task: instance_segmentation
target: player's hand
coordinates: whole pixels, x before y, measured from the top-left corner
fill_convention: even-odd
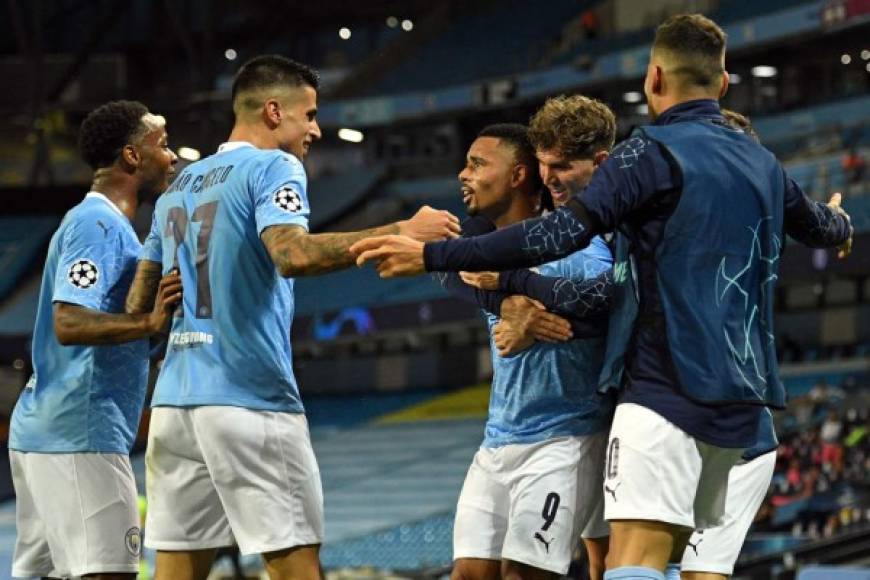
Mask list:
[[[851,252],[852,247],[854,230],[851,225],[851,221],[850,217],[841,206],[842,197],[841,193],[834,193],[827,205],[835,214],[845,217],[850,226],[850,234],[848,239],[844,243],[837,247],[838,251],[838,258],[843,259],[847,257]]]
[[[495,291],[500,289],[499,282],[499,272],[465,272],[463,271],[459,273],[462,280],[470,286],[483,290]]]
[[[534,339],[544,342],[564,342],[570,340],[573,336],[570,323],[562,317],[547,311],[543,304],[527,297],[516,295],[504,299],[501,306],[501,317],[509,322],[516,330],[524,335],[531,335]]]
[[[399,228],[399,234],[424,242],[458,238],[461,232],[460,220],[448,211],[435,209],[429,206],[424,206],[410,219],[398,222]]]
[[[520,332],[507,320],[502,320],[493,327],[493,342],[497,350],[498,355],[502,357],[510,356],[528,348],[534,344],[535,340],[533,336],[524,334]]]
[[[148,320],[148,326],[151,334],[165,332],[168,327],[174,312],[175,308],[182,298],[182,284],[180,275],[178,270],[173,270],[160,280],[153,310],[149,315]]]
[[[414,276],[425,272],[423,251],[424,243],[405,236],[389,235],[366,238],[355,243],[349,249],[350,253],[355,256],[357,265],[361,267],[368,261],[374,261],[381,278],[387,278],[403,276]]]

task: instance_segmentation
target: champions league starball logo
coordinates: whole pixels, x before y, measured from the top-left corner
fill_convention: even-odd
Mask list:
[[[82,289],[88,289],[95,285],[99,277],[99,272],[95,264],[89,260],[85,259],[81,259],[76,261],[70,268],[68,275],[68,281],[77,288]]]
[[[300,212],[302,209],[302,201],[299,194],[289,187],[282,187],[275,192],[273,196],[273,201],[276,206],[285,212],[296,213]]]
[[[137,557],[141,555],[141,532],[139,527],[131,527],[125,535],[125,541],[126,547],[130,554]]]

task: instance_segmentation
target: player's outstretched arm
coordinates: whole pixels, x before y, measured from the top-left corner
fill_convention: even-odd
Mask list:
[[[506,270],[537,265],[560,258],[586,247],[597,233],[614,230],[627,216],[657,196],[674,191],[679,185],[664,154],[654,142],[638,137],[619,145],[607,160],[596,171],[588,187],[562,207],[545,216],[529,219],[491,233],[470,238],[423,244],[395,236],[388,236],[360,242],[351,249],[358,257],[358,266],[370,261],[375,262],[381,277],[410,276],[429,271],[475,271]]]
[[[834,193],[829,202],[825,204],[811,200],[791,178],[786,175],[785,212],[785,231],[793,238],[810,247],[837,247],[839,258],[846,258],[851,251],[853,230],[849,216],[841,207],[841,193]]]
[[[136,314],[118,313],[108,313],[65,302],[55,303],[53,315],[56,336],[62,345],[99,345],[116,344],[144,338],[165,330],[169,323],[174,309],[182,297],[181,279],[176,271],[162,278],[159,282],[153,307],[150,312]]]
[[[613,286],[612,270],[608,270],[593,278],[581,279],[547,276],[525,269],[500,272],[460,273],[461,279],[467,284],[476,288],[526,296],[543,304],[546,309],[559,314],[580,318],[606,313],[610,309]]]
[[[532,218],[488,234],[469,238],[424,244],[396,236],[385,236],[359,242],[350,250],[357,255],[357,264],[361,266],[368,261],[375,261],[381,277],[410,276],[421,274],[425,271],[472,271],[501,270],[538,265],[565,256],[585,247],[596,233],[586,225],[567,206],[558,209],[544,217]]]
[[[449,212],[424,206],[412,218],[383,226],[355,232],[311,234],[299,225],[278,225],[265,228],[260,237],[282,277],[295,277],[322,274],[346,268],[354,264],[354,257],[349,250],[352,245],[367,238],[394,234],[407,236],[420,241],[448,239],[457,237],[460,231],[459,220]]]

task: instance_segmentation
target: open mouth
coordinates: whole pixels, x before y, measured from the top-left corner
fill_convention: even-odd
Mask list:
[[[567,201],[570,196],[570,194],[567,190],[563,189],[554,189],[550,189],[551,196],[554,201],[561,202]]]

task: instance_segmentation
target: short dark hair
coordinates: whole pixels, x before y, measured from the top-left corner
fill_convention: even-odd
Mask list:
[[[545,103],[531,118],[529,128],[529,137],[532,144],[539,151],[555,149],[570,160],[591,159],[600,151],[609,151],[613,146],[616,134],[616,119],[609,107],[600,101],[580,95],[560,96],[548,99]]]
[[[749,118],[733,110],[722,108],[721,112],[727,123],[732,127],[742,131],[757,141],[759,141],[759,138],[753,127]]]
[[[516,123],[499,123],[486,126],[478,134],[478,138],[485,137],[497,138],[510,146],[513,150],[516,160],[529,168],[530,183],[533,191],[542,193],[542,205],[548,209],[552,209],[552,201],[547,190],[543,186],[538,167],[538,162],[535,154],[535,150],[529,138],[528,128],[524,125]]]
[[[93,170],[110,166],[115,163],[125,145],[129,144],[144,127],[142,119],[148,112],[147,106],[137,101],[118,100],[107,103],[91,111],[81,124],[79,135],[79,149],[83,159]]]
[[[279,55],[264,55],[255,57],[244,63],[235,76],[232,87],[232,101],[235,108],[241,95],[256,90],[270,87],[281,86],[297,87],[308,86],[316,90],[319,88],[319,77],[317,72],[309,66]]]
[[[724,71],[722,65],[726,44],[726,34],[715,22],[700,14],[680,14],[669,18],[658,27],[653,45],[653,52],[665,52],[665,58],[670,60],[675,66],[672,72],[682,77],[684,85],[708,88],[714,85]]]

